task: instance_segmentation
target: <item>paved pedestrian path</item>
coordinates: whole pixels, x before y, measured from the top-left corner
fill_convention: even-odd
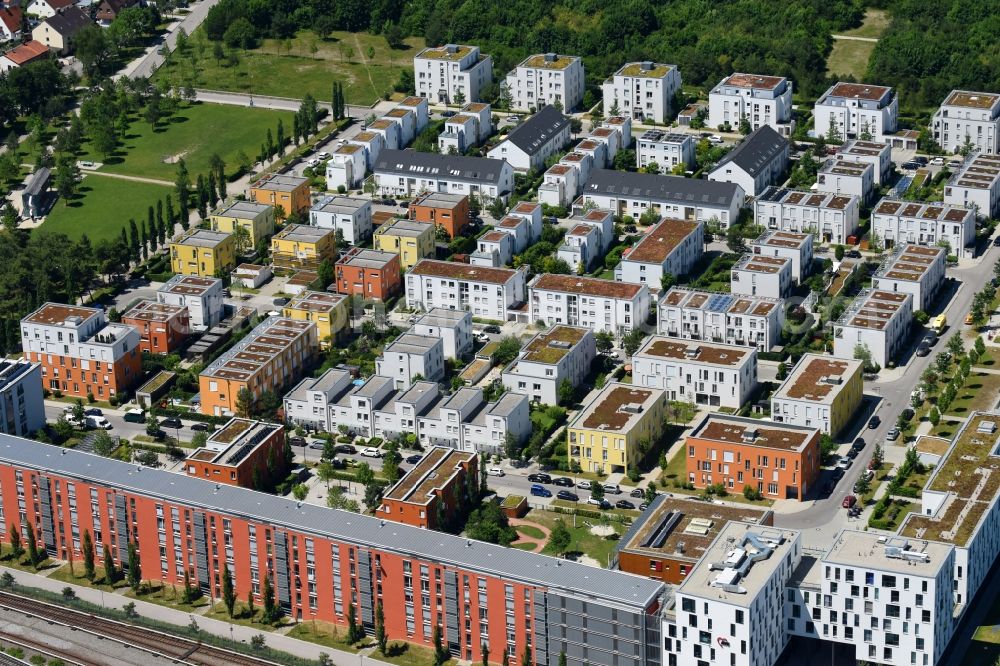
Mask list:
[[[547,543],[551,532],[547,527],[529,520],[519,519],[509,519],[509,524],[516,529],[520,526],[533,528],[543,533],[544,537],[540,538],[530,536],[524,532],[518,531],[519,538],[510,545],[517,546],[521,544],[534,544],[534,548],[529,552],[541,552]]]

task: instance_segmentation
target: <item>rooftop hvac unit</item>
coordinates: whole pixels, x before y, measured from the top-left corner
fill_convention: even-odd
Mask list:
[[[820,381],[825,384],[838,385],[842,384],[842,376],[824,376]]]
[[[630,403],[621,406],[620,411],[621,411],[633,414],[638,414],[642,412],[642,406],[634,403]]]
[[[741,438],[743,442],[748,443],[752,443],[757,438],[758,434],[758,430],[755,428],[748,428],[743,431]]]
[[[696,358],[700,355],[701,351],[701,346],[696,346],[698,347],[688,348],[685,352],[685,356],[692,359]]]
[[[997,427],[995,422],[991,421],[984,421],[986,420],[980,422],[977,428],[977,433],[992,434],[996,431]]]

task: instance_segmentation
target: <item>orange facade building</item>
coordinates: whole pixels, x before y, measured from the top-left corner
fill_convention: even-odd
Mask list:
[[[190,332],[189,312],[186,307],[161,303],[149,300],[142,300],[122,315],[122,323],[135,327],[140,333],[140,351],[154,354],[168,354],[180,347]]]
[[[282,426],[239,418],[234,418],[209,436],[205,446],[197,449],[190,454],[185,462],[185,470],[188,475],[228,485],[236,485],[248,488],[257,488],[269,481],[285,478],[285,438]]]
[[[252,201],[282,208],[286,217],[298,212],[303,213],[307,212],[311,205],[311,192],[308,178],[279,174],[270,174],[263,177],[251,185],[250,194]]]
[[[335,282],[338,293],[357,296],[367,299],[385,300],[400,292],[402,288],[401,268],[400,257],[398,253],[354,247],[335,264]]]
[[[444,447],[434,447],[428,451],[417,465],[400,479],[384,496],[377,513],[378,517],[418,527],[441,530],[468,500],[470,482],[474,492],[478,492],[478,458],[474,452],[464,452]]]
[[[87,307],[47,303],[21,320],[21,342],[25,357],[41,364],[43,385],[45,389],[83,398],[91,395],[98,400],[107,400],[112,396],[135,387],[142,379],[142,369],[139,331],[132,326],[108,322],[102,310]]]
[[[687,478],[697,489],[720,483],[730,492],[740,493],[748,485],[770,499],[793,499],[804,500],[813,487],[820,471],[820,434],[817,429],[785,424],[774,424],[747,418],[709,414],[693,430],[685,442]]]
[[[411,203],[409,209],[409,217],[413,220],[432,224],[443,227],[451,239],[461,235],[463,228],[470,223],[470,213],[468,196],[433,192],[429,192],[414,199]]]

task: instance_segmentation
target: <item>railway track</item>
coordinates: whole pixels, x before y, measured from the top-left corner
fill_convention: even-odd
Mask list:
[[[0,592],[0,607],[6,608],[108,639],[161,656],[169,658],[179,664],[190,666],[280,666],[275,662],[242,654],[196,641],[132,625],[5,592]]]

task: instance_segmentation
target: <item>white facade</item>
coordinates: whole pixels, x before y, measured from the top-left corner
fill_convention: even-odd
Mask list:
[[[445,358],[454,359],[460,359],[472,350],[472,317],[470,313],[440,308],[434,308],[419,318],[414,324],[412,332],[418,335],[441,338],[443,345],[443,351]]]
[[[632,130],[632,121],[630,117],[626,116],[612,116],[606,118],[603,123],[605,127],[616,130],[620,133],[622,143],[621,144],[621,149],[627,149],[631,147],[633,141]]]
[[[435,104],[458,104],[460,99],[466,102],[478,102],[482,89],[492,83],[493,73],[493,62],[491,56],[482,54],[478,46],[448,44],[441,47],[423,49],[413,58],[414,76],[414,84],[417,95],[430,101]]]
[[[637,121],[644,122],[666,123],[673,110],[674,97],[681,86],[681,76],[677,66],[643,61],[624,64],[612,77],[602,82],[603,110],[605,116],[626,115]]]
[[[673,287],[658,303],[657,330],[658,334],[681,339],[710,341],[733,345],[754,347],[759,351],[767,351],[781,342],[781,332],[785,319],[783,300],[761,297],[747,297]]]
[[[366,125],[362,133],[373,134],[380,136],[381,140],[376,148],[370,151],[373,155],[373,160],[370,160],[369,165],[378,156],[378,152],[383,148],[393,150],[401,149],[406,146],[402,142],[401,127],[401,123],[385,118],[380,118]]]
[[[438,148],[440,153],[464,153],[469,148],[478,144],[478,119],[474,116],[463,114],[459,114],[446,120],[444,130],[438,137]]]
[[[836,158],[832,158],[824,163],[820,168],[817,174],[817,182],[814,187],[815,191],[847,196],[856,196],[863,202],[868,201],[874,192],[874,167],[870,164],[853,162]]]
[[[647,285],[656,290],[660,289],[662,276],[668,274],[675,276],[687,275],[702,256],[704,249],[704,223],[673,219],[663,219],[648,231],[633,247],[623,252],[621,263],[615,268],[615,279],[622,282]]]
[[[839,82],[833,85],[818,99],[814,106],[815,134],[819,137],[829,137],[832,126],[834,134],[842,140],[859,138],[884,145],[886,135],[893,134],[897,131],[898,99],[893,89],[889,87],[856,83]]]
[[[862,362],[852,359],[835,359],[825,354],[805,353],[771,397],[771,413],[773,422],[815,429],[832,437],[837,436],[853,418],[863,399]]]
[[[902,350],[909,333],[913,312],[913,297],[909,294],[867,289],[861,292],[834,325],[834,356],[853,360],[858,346],[868,347],[873,362],[884,368],[888,366]]]
[[[764,191],[755,201],[755,222],[766,229],[812,234],[824,242],[846,245],[848,237],[857,234],[861,202],[860,197],[809,192],[772,187]]]
[[[579,180],[579,169],[561,163],[552,166],[545,172],[542,183],[538,189],[538,196],[539,202],[556,207],[569,207],[579,194],[581,184]]]
[[[946,250],[940,247],[926,247],[908,244],[899,244],[891,255],[887,257],[872,278],[872,288],[890,292],[909,293],[912,297],[914,310],[928,310],[933,303],[945,280]]]
[[[507,321],[507,308],[525,301],[525,278],[527,266],[517,270],[472,266],[441,261],[422,259],[405,275],[407,307],[429,311],[434,308],[470,311],[476,317],[499,321]]]
[[[650,304],[649,288],[645,285],[629,284],[593,278],[564,275],[539,274],[529,284],[529,321],[533,323],[540,321],[548,325],[564,324],[589,328],[595,332],[611,332],[617,336],[643,326],[648,315]]]
[[[474,265],[492,267],[504,267],[512,262],[514,251],[514,237],[502,230],[494,230],[486,233],[478,239],[476,251],[470,256],[470,264]]]
[[[935,113],[931,123],[935,139],[939,146],[947,152],[956,153],[969,143],[974,150],[986,153],[1000,153],[1000,94],[953,90]]]
[[[789,166],[790,144],[788,140],[781,136],[768,125],[764,125],[755,130],[721,160],[708,174],[708,179],[713,181],[735,183],[749,196],[755,196],[770,186],[783,183]]]
[[[325,171],[328,190],[336,191],[342,187],[347,190],[360,187],[367,173],[368,153],[364,147],[352,144],[346,144],[336,149],[326,163]]]
[[[935,246],[945,241],[948,245],[950,254],[960,255],[965,248],[974,245],[976,216],[974,208],[936,203],[919,203],[885,198],[881,200],[872,211],[872,229],[882,240],[886,248],[904,244]]]
[[[763,257],[786,258],[792,261],[792,279],[797,283],[801,283],[803,279],[810,274],[814,256],[813,249],[813,235],[775,230],[768,230],[751,243],[751,252],[755,255]]]
[[[388,149],[386,136],[392,136],[393,132],[381,132],[374,130],[365,130],[348,139],[344,147],[349,146],[357,146],[364,149],[363,155],[365,159],[365,167],[367,171],[371,171],[380,155],[382,150]],[[338,152],[334,150],[334,155]]]
[[[570,139],[570,127],[568,118],[552,106],[546,106],[510,131],[505,139],[488,151],[488,157],[498,160],[505,160],[517,171],[541,170],[549,158],[563,149]]]
[[[757,350],[743,346],[715,345],[693,341],[680,341],[662,336],[651,336],[632,358],[632,385],[665,390],[667,400],[738,409],[751,397],[757,385]]]
[[[374,182],[377,193],[392,196],[411,196],[425,192],[437,192],[478,197],[486,203],[498,197],[504,199],[513,191],[514,169],[505,161],[486,158],[436,154],[411,151],[396,151],[384,150],[374,168]]]
[[[190,328],[195,331],[203,331],[213,327],[221,321],[224,307],[223,283],[221,279],[196,276],[175,275],[157,291],[157,302],[188,308]]]
[[[508,437],[523,443],[531,434],[530,410],[528,396],[517,393],[504,393],[496,402],[486,403],[481,389],[465,387],[432,406],[428,412],[417,419],[417,433],[419,441],[425,446],[443,446],[469,452],[501,453]]]
[[[887,184],[891,178],[894,170],[891,154],[892,148],[887,144],[870,142],[859,140],[851,140],[837,150],[837,158],[843,161],[871,164],[874,170],[873,175],[875,185]]]
[[[958,206],[975,207],[977,216],[981,218],[996,217],[1000,216],[1000,155],[977,154],[968,157],[946,185],[944,192],[944,203]]]
[[[316,203],[310,210],[310,225],[318,227],[332,229],[340,231],[345,241],[353,245],[359,245],[372,236],[372,204],[370,200],[343,196],[327,196]]]
[[[785,257],[772,257],[762,256],[752,253],[747,253],[731,268],[731,282],[730,289],[731,293],[752,296],[760,295],[768,298],[781,299],[788,295],[792,285],[792,259]]]
[[[559,390],[564,380],[574,388],[580,385],[588,375],[596,355],[596,341],[591,329],[566,326],[556,326],[548,331],[538,334],[524,346],[519,355],[501,374],[503,385],[510,391],[528,396],[531,401],[555,406],[560,403]]]
[[[588,141],[594,142],[605,146],[605,156],[607,165],[613,165],[616,155],[621,148],[623,139],[619,129],[606,127],[597,127],[591,131],[588,137]]]
[[[511,101],[511,108],[521,110],[539,109],[546,105],[554,105],[558,102],[564,112],[571,112],[582,102],[585,84],[585,75],[583,61],[579,57],[548,53],[529,56],[506,76],[506,85]]]
[[[577,224],[564,236],[562,245],[558,248],[556,257],[566,263],[572,271],[581,274],[589,272],[596,261],[601,257],[600,248],[600,233],[598,228],[581,224]]]
[[[408,389],[418,375],[423,379],[429,381],[438,381],[444,378],[444,361],[443,340],[437,337],[405,333],[384,347],[382,355],[375,360],[376,374],[390,378],[394,381],[395,389]]]
[[[506,215],[495,227],[495,229],[511,236],[512,241],[513,253],[518,254],[522,253],[528,247],[531,242],[531,233],[530,222],[523,217],[512,215]]]
[[[788,137],[793,133],[795,124],[792,118],[792,99],[793,89],[792,82],[783,77],[757,75],[753,74],[735,73],[725,78],[711,90],[709,97],[709,107],[708,126],[715,128],[728,124],[734,132],[738,129],[741,119],[746,118],[750,125],[752,131],[766,124],[783,136]]]
[[[336,432],[337,427],[336,415],[330,406],[354,387],[351,374],[347,371],[331,368],[318,378],[307,377],[284,396],[283,403],[286,422],[312,430],[326,432]]]
[[[23,358],[18,360],[0,359],[0,432],[9,435],[28,437],[45,426],[46,421],[41,364],[31,362]]]
[[[696,151],[695,142],[692,135],[655,129],[650,129],[643,133],[637,140],[636,151],[637,167],[644,171],[654,162],[659,168],[659,173],[669,173],[679,165],[684,165],[686,171],[695,168],[695,155]]]

